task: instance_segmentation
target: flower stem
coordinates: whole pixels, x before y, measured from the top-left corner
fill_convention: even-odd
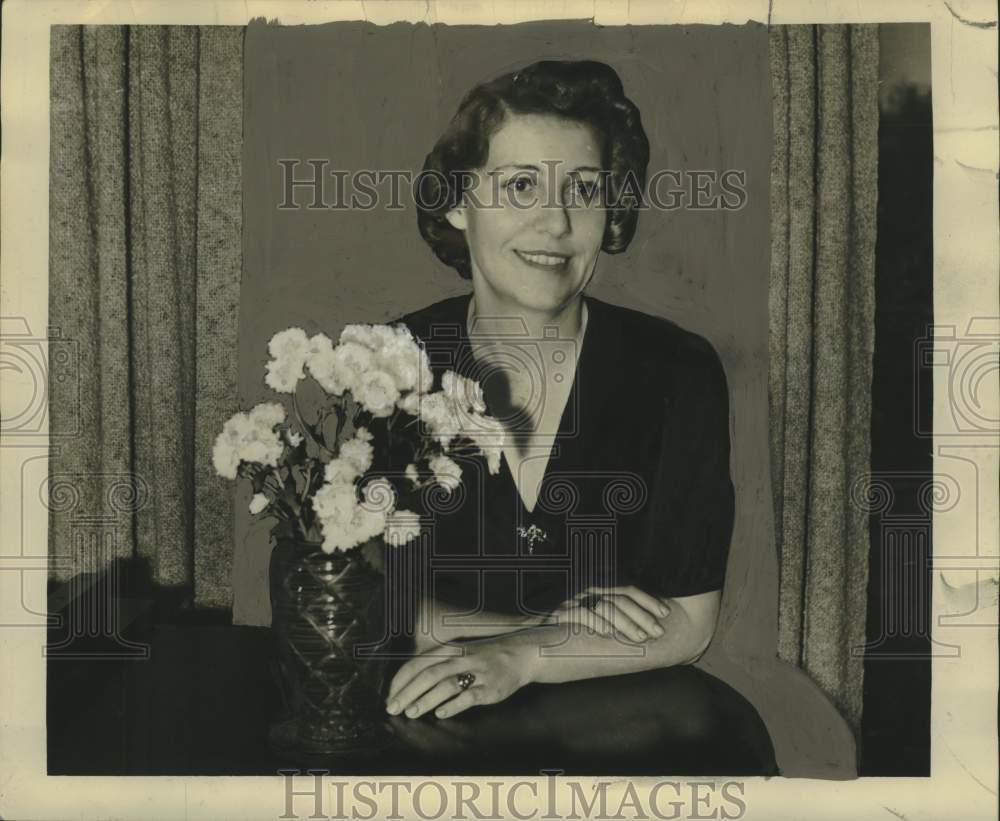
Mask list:
[[[334,451],[329,448],[321,436],[317,436],[313,427],[306,422],[303,416],[298,402],[296,393],[292,393],[292,402],[293,410],[300,425],[303,429],[306,435],[310,437],[317,446],[324,450],[332,456],[335,456]]]
[[[284,482],[276,468],[271,468],[271,477],[275,478],[278,484],[278,495],[277,500],[288,507],[294,517],[301,520],[301,506],[294,494],[289,494]]]
[[[335,411],[337,418],[337,425],[335,433],[335,439],[338,444],[340,442],[343,431],[346,426],[346,413],[341,403],[338,403],[335,407]]]
[[[303,514],[306,508],[306,505],[310,497],[313,466],[313,462],[311,459],[306,466],[305,484],[300,503],[300,518],[304,521],[305,517]]]

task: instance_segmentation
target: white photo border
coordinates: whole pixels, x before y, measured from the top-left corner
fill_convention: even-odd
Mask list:
[[[934,324],[966,335],[972,326],[994,340],[1000,337],[1000,239],[998,233],[997,7],[991,0],[891,0],[861,3],[854,0],[705,0],[697,3],[674,0],[594,0],[590,2],[435,2],[431,0],[373,2],[178,0],[85,3],[68,0],[12,0],[2,6],[2,147],[0,316],[23,319],[34,336],[46,336],[48,314],[49,27],[54,24],[132,24],[244,25],[259,16],[291,26],[354,19],[385,25],[397,21],[457,24],[504,24],[545,19],[592,19],[600,25],[651,24],[930,22],[931,26],[934,135]],[[997,706],[998,658],[996,604],[965,620],[949,615],[941,584],[942,572],[963,582],[997,575],[998,499],[992,480],[1000,470],[1000,446],[991,434],[958,442],[938,434],[938,423],[949,415],[949,385],[934,380],[934,472],[947,471],[958,447],[980,476],[977,522],[944,512],[934,515],[934,642],[961,646],[959,658],[932,658],[931,776],[927,778],[866,778],[850,781],[744,777],[745,819],[803,818],[840,820],[845,818],[978,819],[997,818]],[[278,818],[285,811],[284,777],[46,777],[44,619],[35,626],[0,627],[0,818]],[[0,448],[0,507],[4,519],[0,566],[0,625],[23,625],[26,612],[46,612],[47,513],[39,498],[21,499],[21,480],[27,463],[48,457],[48,441],[16,441],[9,437]],[[0,372],[7,399],[15,406],[36,387]],[[608,806],[616,807],[629,781],[641,795],[655,778],[613,779]],[[979,395],[997,402],[999,373],[993,370]],[[519,779],[537,782],[541,796],[545,777]],[[299,789],[307,789],[312,779],[303,775]],[[548,808],[541,801],[537,816],[543,818]],[[996,406],[982,409],[996,420]]]

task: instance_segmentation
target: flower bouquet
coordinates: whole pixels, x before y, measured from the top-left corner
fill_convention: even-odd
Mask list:
[[[383,551],[401,549],[422,533],[421,496],[429,490],[451,492],[461,484],[462,471],[454,456],[485,456],[490,473],[498,472],[504,433],[500,423],[487,414],[480,384],[446,370],[436,391],[427,353],[404,325],[352,325],[345,327],[337,344],[321,332],[311,337],[295,327],[276,333],[269,342],[265,384],[288,401],[264,402],[227,420],[212,451],[215,469],[223,477],[251,482],[250,513],[274,518],[269,583],[281,684],[290,718],[272,728],[272,740],[283,747],[314,753],[359,753],[386,741],[381,702],[386,681],[389,596],[400,593],[386,588]],[[315,400],[311,413],[303,412],[301,396],[311,389]]]

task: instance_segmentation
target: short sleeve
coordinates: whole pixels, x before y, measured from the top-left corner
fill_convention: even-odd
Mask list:
[[[666,597],[682,597],[723,588],[734,521],[735,497],[730,471],[729,394],[724,369],[716,351],[706,340],[693,335],[683,343],[682,352],[667,364],[661,383],[665,388],[661,401],[663,433],[652,470],[647,503],[649,508],[640,539],[637,566],[632,567],[637,584],[649,592]]]

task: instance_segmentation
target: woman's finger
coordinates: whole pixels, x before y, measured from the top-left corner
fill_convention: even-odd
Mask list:
[[[421,671],[409,680],[403,686],[387,699],[387,711],[393,715],[404,711],[417,699],[446,677],[462,672],[462,660],[450,660],[434,664]]]
[[[436,659],[423,656],[417,656],[405,662],[396,672],[391,680],[387,697],[387,702],[391,701],[403,688],[428,667],[441,662],[440,658]]]
[[[435,711],[435,715],[439,718],[448,718],[454,716],[483,701],[484,687],[473,686],[462,692],[457,696],[441,706]]]
[[[626,613],[618,607],[612,597],[603,597],[594,608],[602,617],[633,642],[642,642],[648,639],[649,635]]]
[[[664,631],[657,618],[645,608],[636,603],[629,595],[611,594],[605,597],[605,601],[612,601],[617,608],[622,611],[643,630],[650,636],[659,637],[663,635]]]
[[[451,659],[460,658],[466,654],[464,648],[440,647],[434,647],[424,653],[415,656],[406,661],[395,673],[389,687],[387,702],[393,698],[398,691],[424,670],[437,663]]]
[[[655,615],[662,617],[667,617],[670,613],[670,608],[668,604],[662,600],[634,586],[626,586],[624,587],[615,588],[615,592],[628,596],[639,605]]]
[[[600,614],[591,609],[576,603],[571,607],[563,608],[557,612],[558,618],[586,627],[601,635],[612,635],[614,631],[614,626]]]
[[[614,634],[615,628],[613,623],[602,613],[597,612],[596,609],[585,608],[578,608],[583,617],[581,623],[601,635],[610,636]]]
[[[458,683],[457,676],[449,676],[438,683],[418,698],[404,710],[408,718],[418,718],[425,713],[463,692],[463,688]]]
[[[670,608],[667,603],[634,586],[597,587],[593,586],[577,595],[582,596],[591,593],[602,595],[616,594],[629,596],[632,600],[655,616],[662,617],[669,616]]]

